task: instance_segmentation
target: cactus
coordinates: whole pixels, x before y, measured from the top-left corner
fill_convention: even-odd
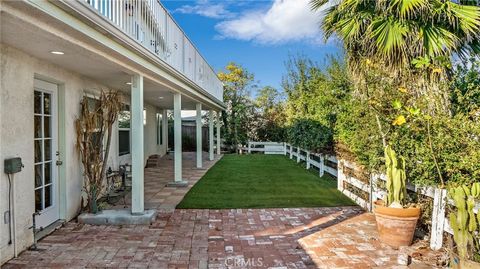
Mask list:
[[[386,184],[387,192],[386,202],[387,206],[394,207],[403,207],[406,197],[406,182],[405,163],[405,159],[401,156],[398,160],[394,150],[389,146],[385,146],[385,159],[387,180]]]
[[[480,214],[478,214],[476,219],[473,209],[475,205],[475,199],[480,196],[480,183],[474,183],[471,187],[465,186],[465,185],[449,189],[449,197],[454,201],[455,208],[449,216],[450,224],[454,234],[454,239],[460,259],[464,260],[468,258],[468,250],[469,246],[474,247],[474,235],[478,228],[478,222],[480,222]]]

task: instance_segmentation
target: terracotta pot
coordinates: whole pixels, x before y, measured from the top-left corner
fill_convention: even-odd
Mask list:
[[[381,241],[395,248],[398,248],[402,246],[408,246],[412,244],[414,234],[417,222],[420,216],[420,208],[392,208],[383,206],[383,201],[376,201],[374,204],[374,210],[379,236]]]

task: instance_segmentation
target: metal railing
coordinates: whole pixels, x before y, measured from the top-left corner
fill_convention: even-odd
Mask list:
[[[180,72],[193,82],[202,88],[217,99],[223,102],[223,85],[212,68],[205,60],[165,8],[158,0],[77,0],[86,3],[94,10],[106,18],[113,24],[126,34],[134,39],[145,48],[152,52],[172,67]]]

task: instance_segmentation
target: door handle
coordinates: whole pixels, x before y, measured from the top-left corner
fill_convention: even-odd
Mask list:
[[[57,166],[59,166],[63,164],[63,161],[59,160],[57,160],[56,163]]]

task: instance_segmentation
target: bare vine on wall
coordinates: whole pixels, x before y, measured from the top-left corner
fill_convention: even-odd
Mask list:
[[[111,141],[112,128],[117,118],[122,106],[120,92],[112,90],[102,90],[98,99],[90,97],[86,95],[82,98],[80,115],[75,122],[75,126],[77,138],[76,145],[83,166],[84,184],[84,190],[87,196],[87,210],[91,213],[98,213],[97,200],[101,194],[103,186]]]

